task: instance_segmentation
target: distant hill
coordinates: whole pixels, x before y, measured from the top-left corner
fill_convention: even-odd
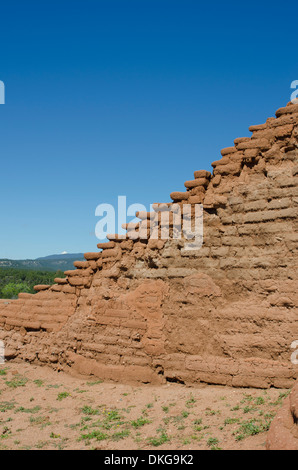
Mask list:
[[[70,254],[66,253],[68,254],[52,255],[40,258],[33,260],[28,259],[26,260],[22,260],[0,259],[0,268],[7,268],[24,269],[42,271],[64,271],[74,269],[73,262],[76,261],[84,260],[84,253]]]
[[[37,258],[37,260],[66,260],[70,259],[70,260],[74,259],[76,260],[84,258],[84,254],[80,253],[74,254],[64,253],[62,254],[57,254],[51,255],[44,257]]]

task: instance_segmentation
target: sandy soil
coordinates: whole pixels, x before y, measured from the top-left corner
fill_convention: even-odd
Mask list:
[[[199,387],[192,388],[177,384],[169,384],[162,386],[145,385],[140,387],[110,383],[103,383],[94,379],[72,377],[62,372],[56,372],[49,368],[20,363],[9,362],[0,366],[0,449],[17,450],[29,449],[60,450],[80,449],[131,450],[193,450],[197,449],[224,450],[261,450],[265,448],[266,434],[270,423],[289,391],[285,390],[234,389],[222,386],[203,385]]]

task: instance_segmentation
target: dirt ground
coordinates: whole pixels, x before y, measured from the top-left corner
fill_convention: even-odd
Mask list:
[[[0,449],[15,450],[33,449],[56,450],[96,449],[101,450],[221,450],[264,450],[267,431],[270,423],[289,391],[285,390],[236,389],[222,386],[203,385],[195,388],[173,383],[161,386],[144,385],[136,386],[102,382],[95,379],[85,379],[74,377],[62,372],[56,372],[49,368],[22,363],[8,362],[0,366]]]

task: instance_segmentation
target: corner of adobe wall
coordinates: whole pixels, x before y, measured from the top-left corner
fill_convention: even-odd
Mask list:
[[[297,381],[289,396],[285,399],[282,407],[278,412],[271,424],[267,437],[266,444],[266,450],[298,450],[298,384]]]

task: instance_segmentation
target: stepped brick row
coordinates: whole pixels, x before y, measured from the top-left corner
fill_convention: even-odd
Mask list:
[[[298,167],[298,106],[290,103],[263,124],[249,127],[252,136],[238,138],[212,163],[210,170],[196,170],[185,184],[170,195],[172,202],[155,203],[151,212],[137,212],[139,223],[125,225],[126,235],[109,234],[107,242],[98,244],[94,252],[85,253],[85,261],[75,261],[73,270],[65,271],[66,279],[56,278],[54,286],[37,286],[35,295],[20,294],[19,299],[0,302],[0,339],[5,342],[7,358],[50,364],[57,370],[69,370],[114,381],[152,383],[178,382],[193,385],[201,382],[244,387],[292,387],[297,377],[297,366],[291,362],[291,344],[298,339],[297,313],[298,299],[297,259]],[[190,249],[186,236],[176,237],[180,212],[193,222],[198,206],[203,207],[203,247]]]

